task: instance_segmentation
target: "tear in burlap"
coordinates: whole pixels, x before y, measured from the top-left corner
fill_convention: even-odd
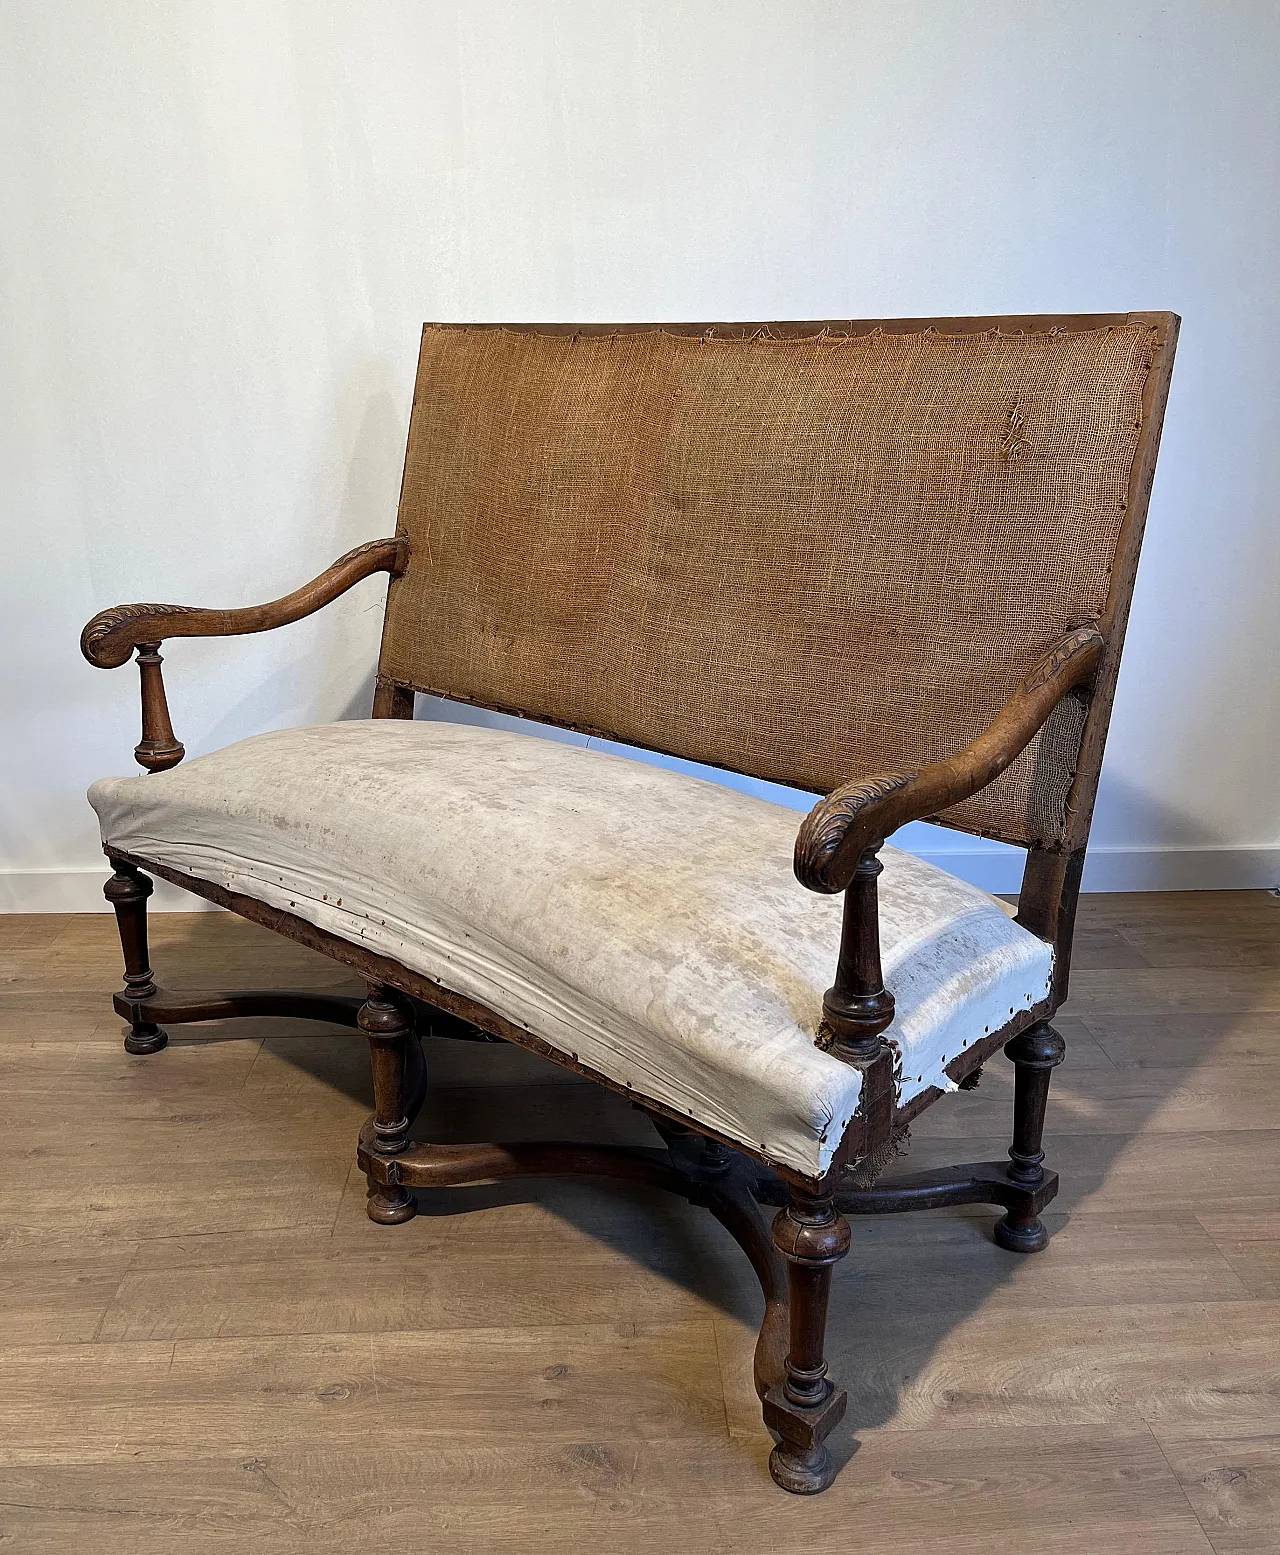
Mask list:
[[[841,1179],[841,1187],[858,1190],[872,1188],[886,1169],[896,1159],[907,1154],[910,1141],[910,1129],[907,1124],[891,1132],[890,1137],[873,1150],[848,1165],[845,1169]]]

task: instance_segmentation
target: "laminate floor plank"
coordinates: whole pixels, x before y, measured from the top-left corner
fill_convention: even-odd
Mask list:
[[[1280,1024],[1272,1013],[1235,1012],[1221,1015],[1147,1014],[1132,1011],[1121,1016],[1100,1008],[1079,1023],[1113,1064],[1120,1068],[1231,1068],[1280,1066]]]
[[[519,1436],[573,1442],[599,1431],[648,1439],[725,1431],[714,1330],[709,1320],[668,1324],[555,1324],[543,1327],[318,1335],[289,1333],[207,1340],[102,1341],[77,1345],[7,1346],[0,1354],[0,1396],[5,1402],[6,1434],[0,1442],[0,1465],[86,1460],[89,1442],[104,1459],[147,1454],[158,1463],[199,1446],[246,1450],[364,1446],[394,1410],[396,1438],[406,1444],[442,1438]]]
[[[1216,1436],[1161,1439],[1162,1450],[1176,1475],[1218,1555],[1274,1555],[1280,1523],[1280,1434],[1241,1436],[1224,1440]]]
[[[345,1551],[355,1548],[530,1552],[691,1550],[800,1552],[811,1549],[841,1555],[858,1546],[915,1555],[938,1542],[922,1532],[947,1520],[955,1524],[957,1551],[1024,1552],[1027,1527],[1037,1528],[1037,1553],[1150,1551],[1150,1555],[1208,1555],[1210,1546],[1190,1513],[1182,1488],[1151,1435],[1141,1428],[1116,1435],[1066,1429],[1033,1443],[1014,1430],[927,1433],[864,1445],[822,1504],[831,1511],[800,1537],[790,1503],[756,1494],[764,1459],[734,1442],[702,1435],[653,1441],[596,1435],[574,1443],[534,1438],[499,1447],[474,1439],[433,1443],[429,1449],[287,1451],[166,1461],[163,1485],[131,1459],[0,1469],[0,1526],[23,1536],[22,1548],[43,1552],[104,1529],[103,1551],[158,1551],[195,1536],[209,1549]],[[1081,1545],[1075,1497],[1086,1497],[1091,1509],[1088,1545]],[[689,1494],[690,1479],[715,1488],[698,1498]],[[177,1508],[206,1507],[203,1520]]]
[[[0,914],[0,951],[27,949],[49,949],[75,919],[75,914]]]

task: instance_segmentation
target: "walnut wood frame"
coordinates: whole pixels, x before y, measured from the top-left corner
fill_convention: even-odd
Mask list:
[[[356,1155],[369,1184],[369,1214],[381,1223],[399,1223],[414,1214],[413,1189],[469,1185],[517,1175],[579,1173],[626,1178],[669,1190],[709,1209],[742,1246],[761,1284],[767,1306],[755,1354],[755,1378],[766,1424],[778,1439],[769,1467],[779,1485],[797,1494],[821,1491],[835,1475],[824,1440],[845,1411],[845,1393],[827,1379],[823,1336],[832,1271],[849,1247],[848,1217],[981,1202],[1004,1208],[995,1239],[1010,1251],[1035,1252],[1048,1241],[1040,1213],[1057,1191],[1057,1176],[1045,1167],[1041,1144],[1050,1074],[1066,1049],[1047,1021],[1066,997],[1071,941],[1085,851],[1172,366],[1179,320],[1172,314],[1146,314],[657,326],[676,334],[726,336],[885,332],[1088,329],[1141,321],[1154,327],[1156,346],[1108,598],[1100,619],[1068,633],[1027,676],[984,732],[966,748],[919,772],[884,772],[844,784],[816,804],[796,837],[795,874],[810,890],[845,894],[842,940],[819,1040],[864,1075],[862,1102],[823,1177],[808,1178],[594,1072],[494,1012],[409,969],[280,910],[109,846],[114,872],[105,889],[119,922],[127,976],[114,1006],[130,1026],[124,1045],[135,1054],[156,1053],[167,1041],[163,1025],[252,1014],[328,1020],[364,1031],[374,1069],[375,1113],[361,1132]],[[992,781],[1020,753],[1067,695],[1086,701],[1084,729],[1060,845],[1028,848],[1017,921],[1054,948],[1054,975],[1048,998],[972,1044],[946,1068],[951,1081],[969,1087],[986,1059],[1002,1046],[1017,1070],[1010,1158],[874,1181],[910,1120],[942,1093],[933,1087],[898,1107],[885,1031],[893,1020],[893,1001],[881,975],[876,889],[882,840],[909,820],[933,820]],[[438,1145],[411,1142],[410,1130],[427,1092],[420,1037],[429,1026],[436,1034],[514,1042],[628,1097],[650,1115],[666,1149],[635,1149],[566,1143]],[[368,985],[367,999],[276,991],[171,995],[155,987],[145,935],[150,872],[358,971]],[[240,610],[203,610],[171,605],[125,605],[100,613],[85,627],[80,646],[92,665],[116,668],[137,649],[142,694],[142,737],[134,756],[152,773],[181,762],[161,678],[160,645],[166,638],[254,633],[302,619],[377,570],[391,573],[391,590],[409,562],[409,539],[402,534],[353,549],[305,587],[269,604]],[[412,719],[417,687],[391,680],[379,669],[372,716]],[[587,335],[653,329],[653,325],[495,325],[486,327]],[[759,1214],[764,1205],[778,1207],[770,1231]]]

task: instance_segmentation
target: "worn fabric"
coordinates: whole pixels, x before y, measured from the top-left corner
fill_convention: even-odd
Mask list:
[[[776,1162],[815,1176],[825,1170],[858,1104],[860,1074],[814,1046],[823,993],[835,974],[842,901],[804,891],[791,872],[796,812],[658,767],[536,737],[450,724],[381,719],[263,734],[158,775],[99,781],[89,791],[107,844],[281,908],[469,996],[604,1076],[715,1129]],[[898,1011],[888,1035],[899,1051],[902,1101],[931,1085],[948,1088],[944,1066],[968,1045],[1047,995],[1052,953],[982,892],[913,857],[886,847],[880,885],[883,962]]]
[[[1158,333],[1150,322],[1021,333],[876,332],[787,338],[695,338],[662,331],[579,336],[504,329],[427,327],[423,340],[398,524],[413,544],[408,572],[391,590],[380,673],[401,684],[577,727],[816,792],[884,768],[914,768],[955,753],[982,730],[1045,650],[1103,610],[1143,417],[1142,396]],[[947,812],[947,822],[1022,843],[1058,841],[1080,745],[1081,706],[1063,704],[1025,753],[987,790]]]

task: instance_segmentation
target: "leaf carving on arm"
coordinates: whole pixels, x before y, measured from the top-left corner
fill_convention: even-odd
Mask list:
[[[139,619],[153,616],[198,614],[198,607],[156,603],[135,603],[116,606],[101,612],[88,623],[81,636],[81,651],[88,661],[98,667],[111,668],[118,667],[127,661],[132,651],[133,643],[128,641],[121,650],[118,645],[108,646],[110,640],[118,630]]]
[[[1101,652],[1103,640],[1095,627],[1090,626],[1077,629],[1062,640],[1035,665],[1021,687],[1023,693],[1033,692],[1056,677],[1061,669],[1080,655],[1088,651],[1094,658]]]
[[[795,847],[794,870],[802,885],[819,892],[829,892],[832,888],[826,883],[826,869],[836,854],[849,828],[869,807],[885,797],[902,789],[913,781],[915,774],[890,770],[838,788],[816,805],[802,824]]]

